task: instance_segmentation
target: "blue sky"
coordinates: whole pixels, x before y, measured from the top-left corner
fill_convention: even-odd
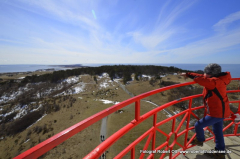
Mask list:
[[[213,62],[223,64],[240,64],[240,0],[127,0],[0,0],[0,64],[69,64],[102,63],[120,64],[127,63],[151,63],[155,64],[168,63],[192,63],[203,64]]]

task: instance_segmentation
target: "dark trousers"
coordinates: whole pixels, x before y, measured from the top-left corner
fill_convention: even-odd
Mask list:
[[[223,122],[224,118],[219,118],[211,117],[207,115],[208,116],[206,116],[195,123],[195,127],[196,135],[198,141],[205,141],[204,131],[203,129],[204,127],[212,125],[213,129],[213,132],[215,136],[215,141],[216,145],[215,149],[220,150],[225,150],[225,146],[223,134]]]

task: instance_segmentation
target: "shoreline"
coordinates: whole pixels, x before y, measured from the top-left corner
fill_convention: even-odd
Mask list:
[[[0,74],[6,74],[23,73],[29,72],[46,71],[56,71],[69,69],[73,69],[85,67],[89,67],[87,66],[82,66],[81,64],[67,65],[38,65],[24,64],[20,65],[20,64],[18,65],[0,65]]]
[[[0,75],[4,75],[13,74],[22,74],[27,73],[40,72],[54,71],[57,71],[54,69],[39,69],[41,70],[32,71],[18,72],[6,72],[0,73]]]

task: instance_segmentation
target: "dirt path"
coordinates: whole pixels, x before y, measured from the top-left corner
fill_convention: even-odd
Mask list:
[[[125,85],[123,85],[118,81],[114,81],[117,82],[122,89],[132,97],[134,97],[134,94],[130,92],[126,89]],[[176,115],[174,114],[166,108],[167,109],[163,109],[163,111],[167,113],[167,114],[171,116]],[[147,100],[142,99],[144,100],[140,100],[143,101],[144,101],[154,105],[154,106],[159,107],[159,105],[157,105],[157,104]]]
[[[105,140],[106,139],[107,131],[107,122],[106,124],[107,120],[107,117],[103,118],[102,120],[100,134],[100,140],[101,142]]]
[[[105,141],[107,134],[107,117],[103,118],[102,120],[100,134],[100,142],[101,144],[104,140]],[[101,159],[105,159],[106,157],[106,152],[104,152],[100,158]]]
[[[122,84],[118,81],[114,81],[117,82],[122,89],[132,97],[134,97],[134,94],[130,92],[126,89],[125,85]],[[164,111],[164,112],[168,114],[168,116],[171,116],[169,117],[176,115],[170,111],[170,110],[166,108],[162,110]],[[157,104],[147,100],[142,99],[141,101],[144,101],[149,103],[157,107],[159,107],[159,105],[157,105]],[[180,123],[181,121],[181,119],[177,118],[176,118]],[[185,125],[186,125],[186,122],[182,123]]]
[[[116,80],[114,80],[124,91],[132,97],[134,97],[134,94],[130,92],[126,89],[125,85],[121,84],[122,83]]]
[[[107,117],[106,117],[102,119],[100,133],[100,143],[102,143],[107,137]],[[132,97],[134,97],[134,95],[126,89],[124,85],[122,85],[119,81],[115,80],[116,83],[128,94]],[[107,153],[105,151],[99,159],[106,159],[106,157]]]

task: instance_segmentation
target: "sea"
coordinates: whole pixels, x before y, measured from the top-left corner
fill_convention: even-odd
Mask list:
[[[23,64],[19,65],[21,64],[17,65],[0,65],[0,73],[6,73],[23,72],[33,72],[39,70],[53,69],[57,71],[58,70],[64,70],[67,68],[63,67],[62,67],[58,65],[37,65],[31,64],[33,65]]]
[[[67,67],[62,67],[58,65],[29,65],[25,64],[27,65],[0,65],[0,73],[22,72],[26,72],[31,71],[31,72],[42,69],[42,70],[46,69],[65,70],[66,68]],[[135,64],[137,63],[131,64],[108,64],[104,63],[106,64],[82,64],[82,66],[99,67],[99,66],[108,65],[148,65],[165,66],[169,66],[167,67],[173,66],[181,69],[193,71],[199,70],[203,70],[207,64],[161,64],[141,63]],[[222,72],[226,72],[227,71],[231,73],[232,78],[240,78],[240,64],[220,64],[222,68]]]
[[[167,67],[173,66],[181,69],[193,71],[200,70],[204,70],[205,66],[209,65],[207,64],[161,64],[161,66],[169,66]],[[233,79],[234,78],[240,78],[240,64],[219,64],[221,67],[222,68],[222,72],[230,72]]]

